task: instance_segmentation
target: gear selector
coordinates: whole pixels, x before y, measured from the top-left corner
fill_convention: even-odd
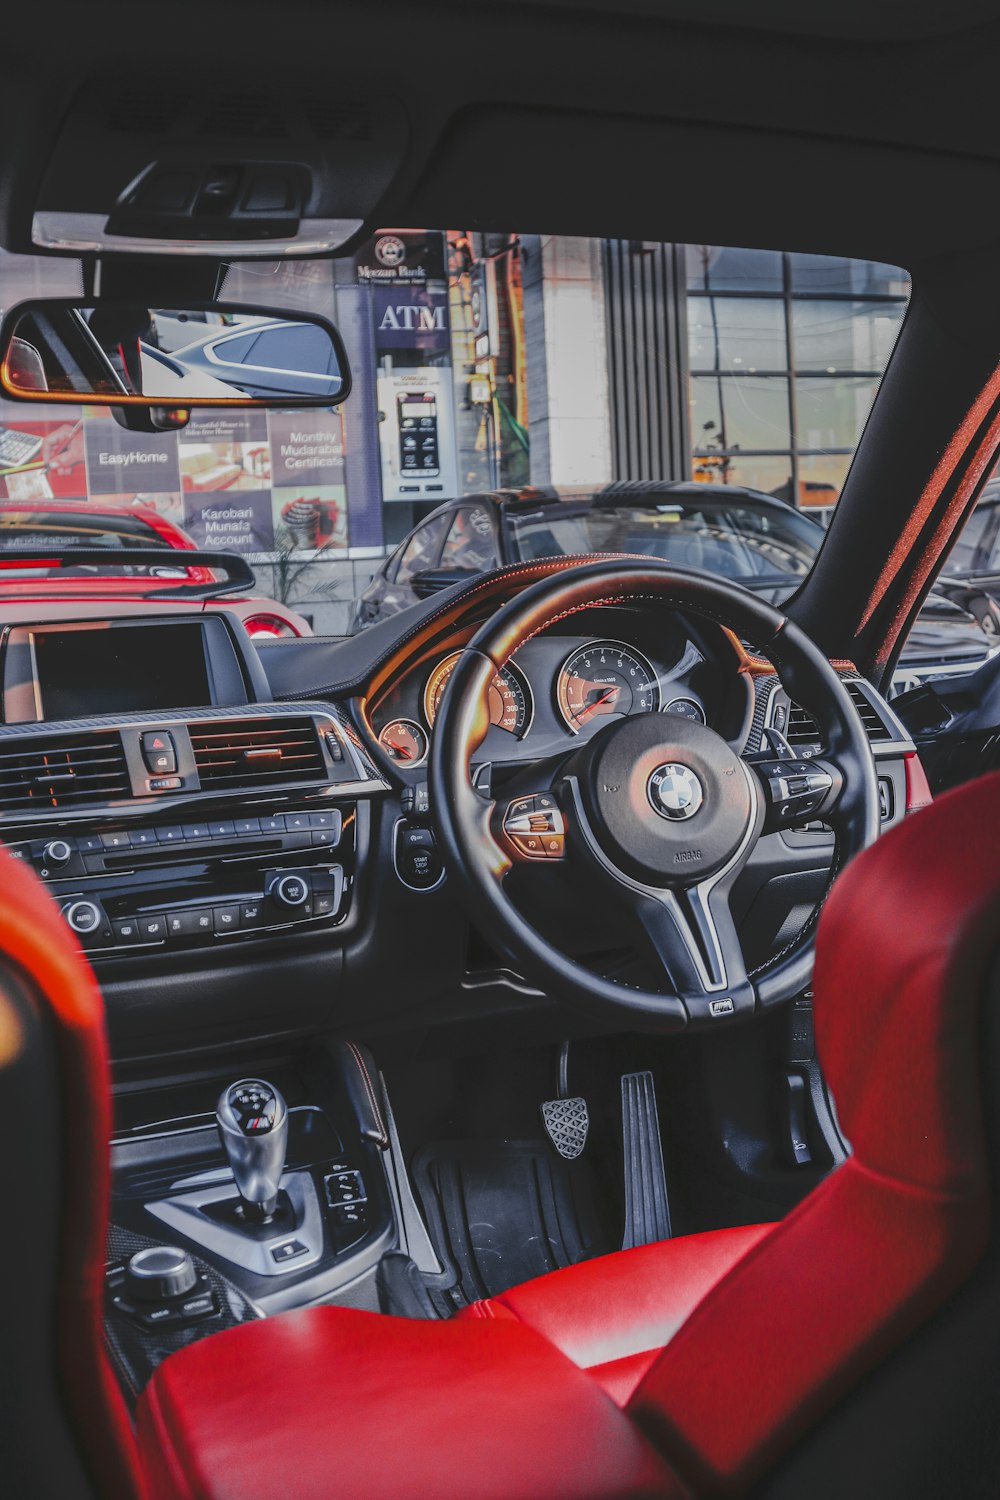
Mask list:
[[[266,1223],[271,1219],[277,1206],[280,1180],[285,1167],[288,1133],[288,1110],[284,1099],[277,1089],[262,1079],[248,1078],[238,1081],[224,1090],[217,1103],[217,1124],[247,1218]]]

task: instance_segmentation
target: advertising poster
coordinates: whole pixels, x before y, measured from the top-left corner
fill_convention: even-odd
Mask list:
[[[181,489],[177,433],[154,434],[134,433],[123,428],[108,414],[85,419],[84,423],[85,445],[89,493],[92,498],[119,498],[139,492],[177,494]]]
[[[266,413],[258,411],[223,413],[194,411],[187,426],[178,434],[181,479],[184,495],[198,495],[219,490],[259,491],[269,488],[271,481],[271,460]]]
[[[273,490],[273,519],[275,546],[280,551],[305,555],[329,548],[341,551],[347,547],[349,539],[348,516],[345,486],[305,486]]]
[[[343,425],[339,412],[323,409],[307,410],[293,412],[271,412],[270,420],[273,483],[276,488],[305,484],[342,484],[344,465]]]
[[[75,414],[68,419],[4,422],[0,427],[0,499],[18,502],[58,499],[84,502],[88,496],[83,425],[82,417]]]
[[[454,437],[450,366],[418,366],[414,368],[382,369],[377,378],[377,397],[380,416],[379,436],[383,498],[387,501],[448,498],[457,493],[457,467]]]
[[[339,411],[306,410],[297,412],[274,412],[269,415],[272,462],[272,508],[275,545],[278,550],[295,554],[305,554],[329,548],[342,550],[350,543],[344,472],[343,424]]]
[[[274,551],[274,535],[271,511],[271,496],[269,491],[249,493],[230,492],[208,496],[185,495],[185,530],[200,549],[211,551],[231,551],[242,555],[266,553]]]

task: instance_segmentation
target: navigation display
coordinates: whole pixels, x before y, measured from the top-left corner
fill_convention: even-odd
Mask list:
[[[50,721],[98,715],[164,710],[211,703],[204,630],[200,621],[142,626],[106,626],[31,631],[31,642],[41,717]]]

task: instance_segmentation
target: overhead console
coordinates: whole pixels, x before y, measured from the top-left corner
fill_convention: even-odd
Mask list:
[[[11,248],[86,253],[265,256],[322,254],[336,248],[359,230],[401,165],[409,141],[408,123],[400,103],[382,93],[378,99],[332,95],[325,76],[314,87],[276,88],[271,95],[219,89],[216,75],[198,77],[196,62],[183,90],[174,78],[143,76],[142,85],[131,87],[117,75],[95,79],[79,91],[61,124],[28,222],[12,225]],[[85,154],[89,169],[79,171]]]

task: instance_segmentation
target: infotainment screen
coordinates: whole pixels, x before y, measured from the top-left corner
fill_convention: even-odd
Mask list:
[[[152,711],[212,703],[204,628],[201,622],[172,622],[154,625],[51,628],[30,631],[40,718],[51,721],[96,715]]]

